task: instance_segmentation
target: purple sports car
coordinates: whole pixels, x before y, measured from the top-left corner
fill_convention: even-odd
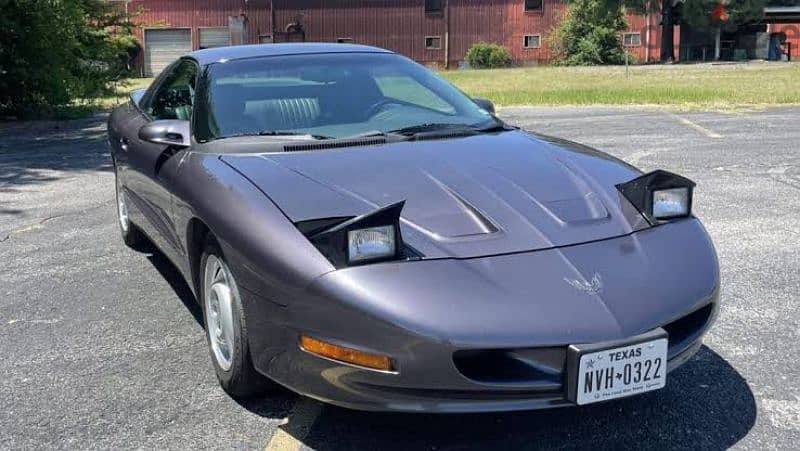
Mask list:
[[[109,118],[108,131],[115,171],[119,222],[124,242],[132,246],[148,238],[176,265],[201,304],[212,361],[222,387],[234,397],[249,397],[277,384],[322,401],[357,409],[426,412],[466,412],[532,409],[599,402],[664,388],[670,371],[693,356],[718,311],[719,271],[714,247],[700,222],[692,214],[693,181],[662,170],[645,174],[615,158],[582,145],[517,129],[496,118],[491,101],[470,98],[429,70],[397,54],[377,48],[344,44],[270,44],[199,50],[171,64],[146,91],[137,92]]]

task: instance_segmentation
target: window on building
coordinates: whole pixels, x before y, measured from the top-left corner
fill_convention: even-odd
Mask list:
[[[525,0],[524,3],[524,11],[528,12],[531,11],[541,11],[543,8],[543,0]]]
[[[429,37],[425,37],[425,48],[429,50],[432,50],[441,49],[441,37],[439,36],[427,36]]]
[[[425,0],[424,6],[426,14],[438,14],[442,13],[443,9],[443,0]]]
[[[541,35],[525,35],[523,45],[526,49],[532,48],[530,49],[540,48],[541,44]]]
[[[640,33],[623,33],[623,45],[630,47],[636,47],[641,46],[641,37]]]
[[[337,43],[353,43],[354,41],[354,39],[349,37],[339,37],[341,38],[337,38]]]

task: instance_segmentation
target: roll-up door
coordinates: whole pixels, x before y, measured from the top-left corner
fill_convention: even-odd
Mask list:
[[[144,33],[145,37],[144,41],[145,51],[145,75],[152,76],[158,75],[164,68],[180,57],[192,51],[191,36],[191,31],[188,29],[146,29]]]
[[[231,37],[229,27],[215,27],[211,28],[199,28],[200,49],[227,46],[231,45]]]

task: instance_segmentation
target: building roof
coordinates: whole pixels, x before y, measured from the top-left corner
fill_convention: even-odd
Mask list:
[[[216,62],[248,58],[303,54],[326,53],[393,53],[387,50],[376,47],[355,44],[335,43],[272,43],[266,44],[243,45],[205,49],[192,52],[188,55],[197,60],[202,66]]]
[[[764,22],[771,23],[797,23],[800,19],[800,6],[784,6],[780,7],[764,7]]]

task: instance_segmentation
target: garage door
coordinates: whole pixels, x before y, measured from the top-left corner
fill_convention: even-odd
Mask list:
[[[199,28],[200,49],[209,48],[227,46],[231,45],[231,39],[229,27],[216,27],[214,28]]]
[[[191,36],[191,31],[188,29],[149,29],[145,31],[145,75],[150,76],[158,75],[165,67],[180,57],[192,51]]]

